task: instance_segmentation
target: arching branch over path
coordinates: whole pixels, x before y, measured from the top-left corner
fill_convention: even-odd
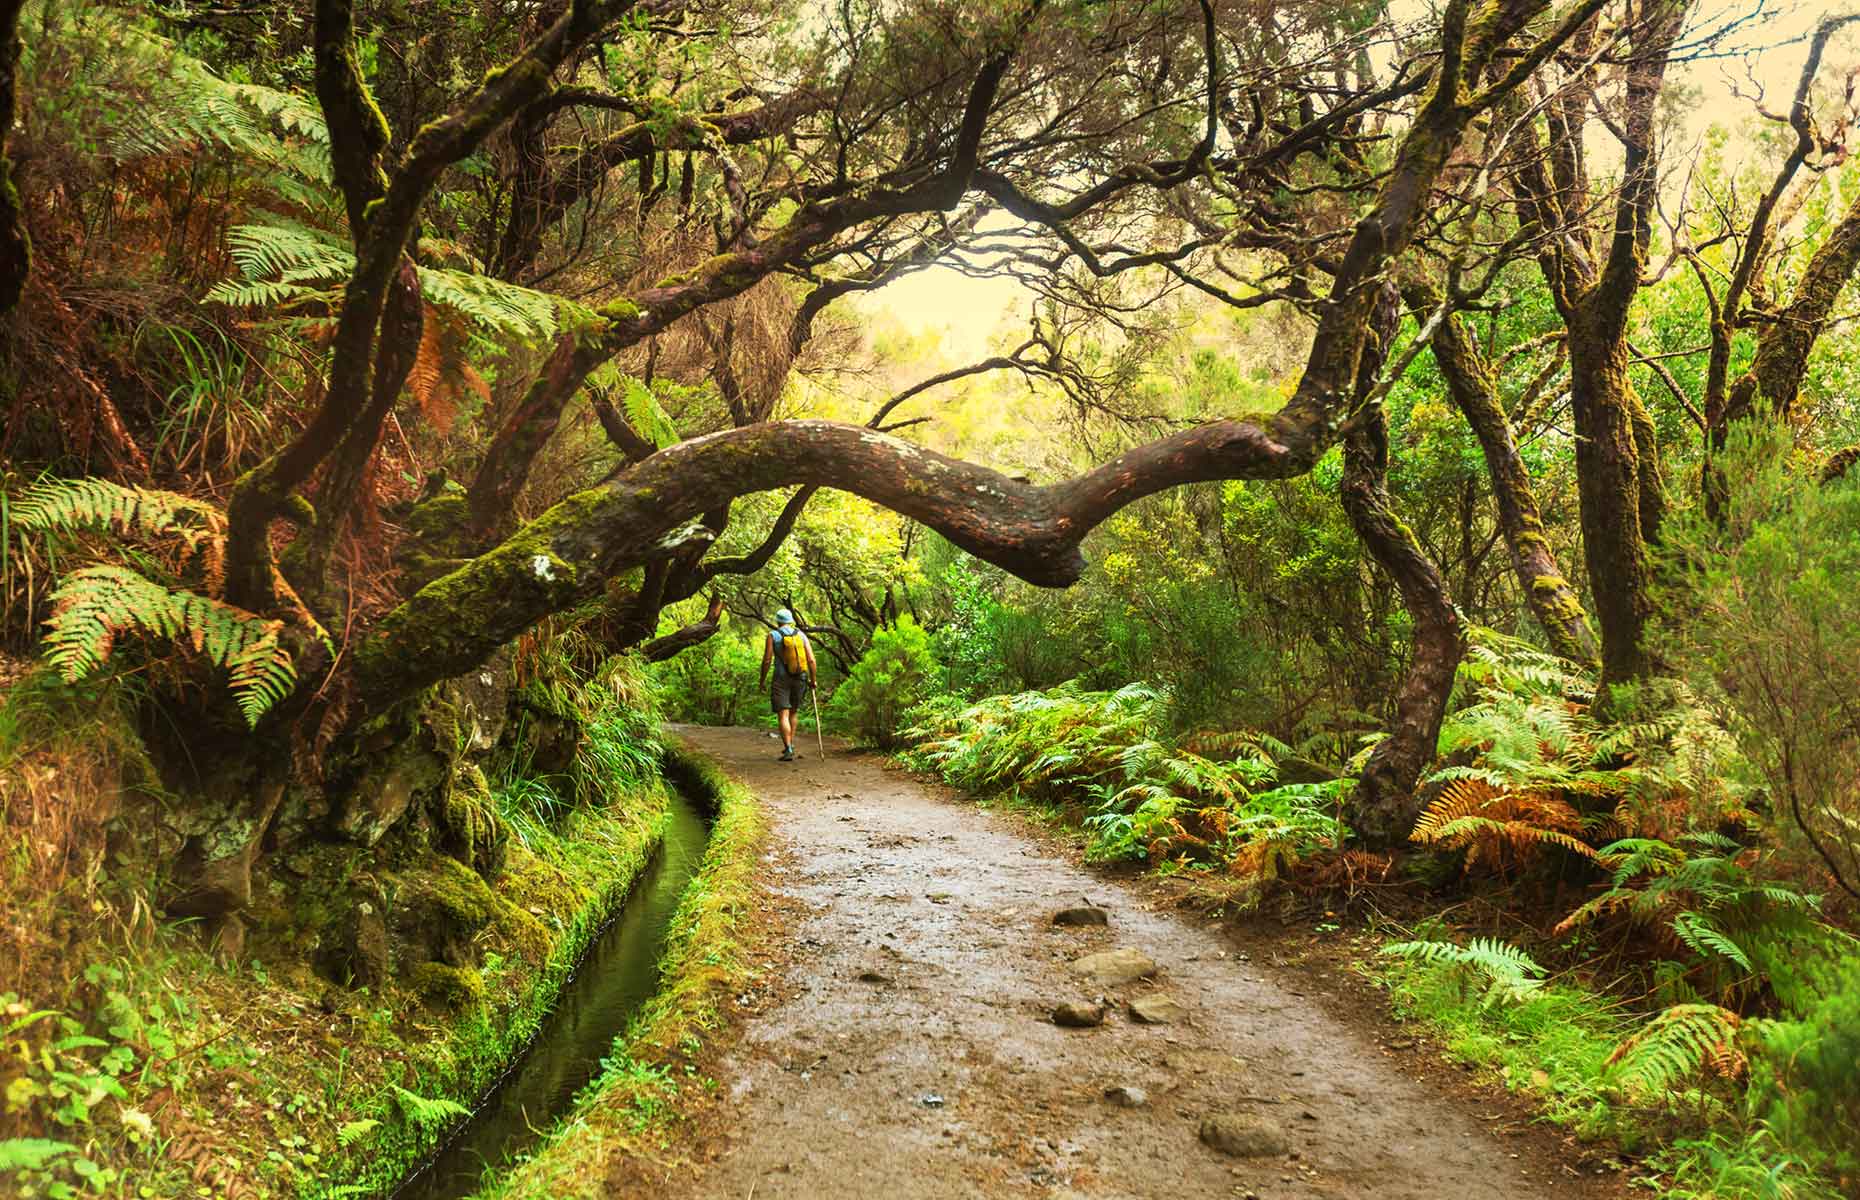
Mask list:
[[[1060,587],[1079,579],[1085,564],[1078,545],[1100,522],[1136,499],[1181,484],[1231,478],[1278,478],[1306,472],[1332,440],[1325,423],[1282,415],[1211,423],[1144,446],[1075,479],[1043,487],[1020,482],[992,469],[947,457],[863,426],[814,420],[769,423],[693,439],[659,452],[601,488],[572,495],[493,550],[427,586],[383,620],[361,649],[358,664],[364,694],[380,704],[468,670],[536,621],[596,594],[607,578],[641,565],[693,519],[739,496],[794,485],[832,486],[856,494],[921,522],[977,556],[1034,583]]]
[[[816,421],[781,422],[725,431],[663,449],[602,486],[570,497],[492,549],[422,589],[376,625],[355,656],[361,696],[374,709],[472,668],[535,621],[593,596],[609,577],[644,564],[688,523],[744,494],[797,485],[840,487],[920,521],[977,556],[1036,584],[1061,587],[1084,571],[1079,545],[1090,531],[1125,505],[1170,487],[1225,479],[1280,478],[1306,473],[1339,437],[1353,409],[1358,371],[1386,266],[1413,241],[1442,170],[1472,120],[1490,108],[1601,6],[1601,0],[1585,0],[1568,11],[1549,35],[1526,49],[1502,80],[1477,89],[1497,51],[1548,7],[1546,0],[1507,0],[1470,14],[1467,0],[1456,0],[1445,13],[1435,87],[1407,130],[1374,203],[1355,225],[1336,271],[1303,373],[1290,399],[1279,413],[1217,421],[1149,443],[1074,479],[1045,486],[1018,482],[997,471],[943,456],[862,426]],[[943,199],[953,206],[973,168],[973,153],[964,150],[954,171],[926,186],[955,188]],[[985,105],[970,104],[962,140],[972,146],[971,129]],[[973,88],[992,92],[987,70]]]

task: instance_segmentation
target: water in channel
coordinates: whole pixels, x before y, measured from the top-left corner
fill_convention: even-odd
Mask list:
[[[671,917],[704,853],[710,830],[699,810],[680,792],[674,789],[663,844],[637,882],[619,914],[591,944],[555,1006],[516,1064],[495,1084],[432,1157],[392,1193],[394,1200],[450,1200],[475,1192],[488,1166],[501,1165],[535,1144],[597,1072],[615,1037],[660,983],[657,967]]]

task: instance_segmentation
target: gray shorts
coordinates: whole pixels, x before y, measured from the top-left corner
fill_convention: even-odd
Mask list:
[[[803,677],[792,675],[778,674],[773,677],[771,688],[771,710],[778,714],[784,710],[799,708],[808,695],[808,685]]]

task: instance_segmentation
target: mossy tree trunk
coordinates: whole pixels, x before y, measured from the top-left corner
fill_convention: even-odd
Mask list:
[[[7,141],[14,127],[18,69],[21,47],[18,24],[25,0],[0,0],[0,314],[9,311],[19,303],[31,265],[31,249],[22,206],[7,149]]]
[[[1438,327],[1430,346],[1454,402],[1479,440],[1502,532],[1521,595],[1555,652],[1578,663],[1597,665],[1600,659],[1599,644],[1575,590],[1565,577],[1548,542],[1530,476],[1517,447],[1511,421],[1499,399],[1497,374],[1459,317],[1450,317]]]
[[[1465,651],[1465,629],[1442,572],[1423,550],[1412,531],[1397,517],[1387,488],[1388,442],[1386,419],[1378,401],[1357,414],[1343,440],[1344,467],[1339,496],[1350,523],[1378,567],[1395,583],[1411,622],[1411,657],[1396,694],[1395,710],[1385,738],[1374,747],[1355,788],[1350,805],[1350,824],[1371,845],[1395,845],[1406,838],[1420,809],[1416,793],[1421,772],[1433,758],[1456,671]],[[1365,345],[1356,391],[1364,399],[1371,393],[1399,315],[1392,288],[1387,290],[1377,322],[1378,335]]]
[[[1665,497],[1653,427],[1630,379],[1626,321],[1645,266],[1658,184],[1656,121],[1664,77],[1688,7],[1686,0],[1656,0],[1639,12],[1628,33],[1628,60],[1620,112],[1608,120],[1625,148],[1621,176],[1613,198],[1592,195],[1585,141],[1601,84],[1591,59],[1597,30],[1588,26],[1573,43],[1570,63],[1542,109],[1546,137],[1540,146],[1532,123],[1520,127],[1521,153],[1508,174],[1525,232],[1533,236],[1540,266],[1567,331],[1580,511],[1586,564],[1600,632],[1602,681],[1605,685],[1642,679],[1653,668],[1644,637],[1652,606],[1649,546],[1657,542]],[[1591,213],[1613,210],[1605,230],[1595,225]]]

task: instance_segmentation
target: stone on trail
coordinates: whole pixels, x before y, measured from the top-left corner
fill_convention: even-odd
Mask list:
[[[1134,1108],[1144,1105],[1147,1101],[1147,1092],[1139,1087],[1121,1085],[1105,1089],[1103,1095],[1106,1100],[1119,1107]]]
[[[1079,905],[1058,910],[1052,917],[1052,924],[1059,926],[1083,927],[1088,926],[1105,926],[1109,923],[1106,910],[1090,905]]]
[[[1086,955],[1070,964],[1071,972],[1101,986],[1114,986],[1150,976],[1156,972],[1158,964],[1140,952],[1127,947]]]
[[[1285,1135],[1275,1124],[1235,1112],[1222,1112],[1208,1115],[1203,1119],[1199,1132],[1200,1140],[1220,1152],[1238,1157],[1263,1157],[1284,1155],[1290,1149]]]
[[[1165,993],[1157,993],[1132,1000],[1129,1005],[1130,1014],[1137,1022],[1145,1024],[1165,1024],[1178,1022],[1186,1018],[1188,1013],[1185,1007]]]
[[[1105,1009],[1096,1003],[1064,1002],[1055,1007],[1052,1012],[1052,1021],[1058,1026],[1070,1028],[1092,1028],[1102,1024],[1105,1017]]]

